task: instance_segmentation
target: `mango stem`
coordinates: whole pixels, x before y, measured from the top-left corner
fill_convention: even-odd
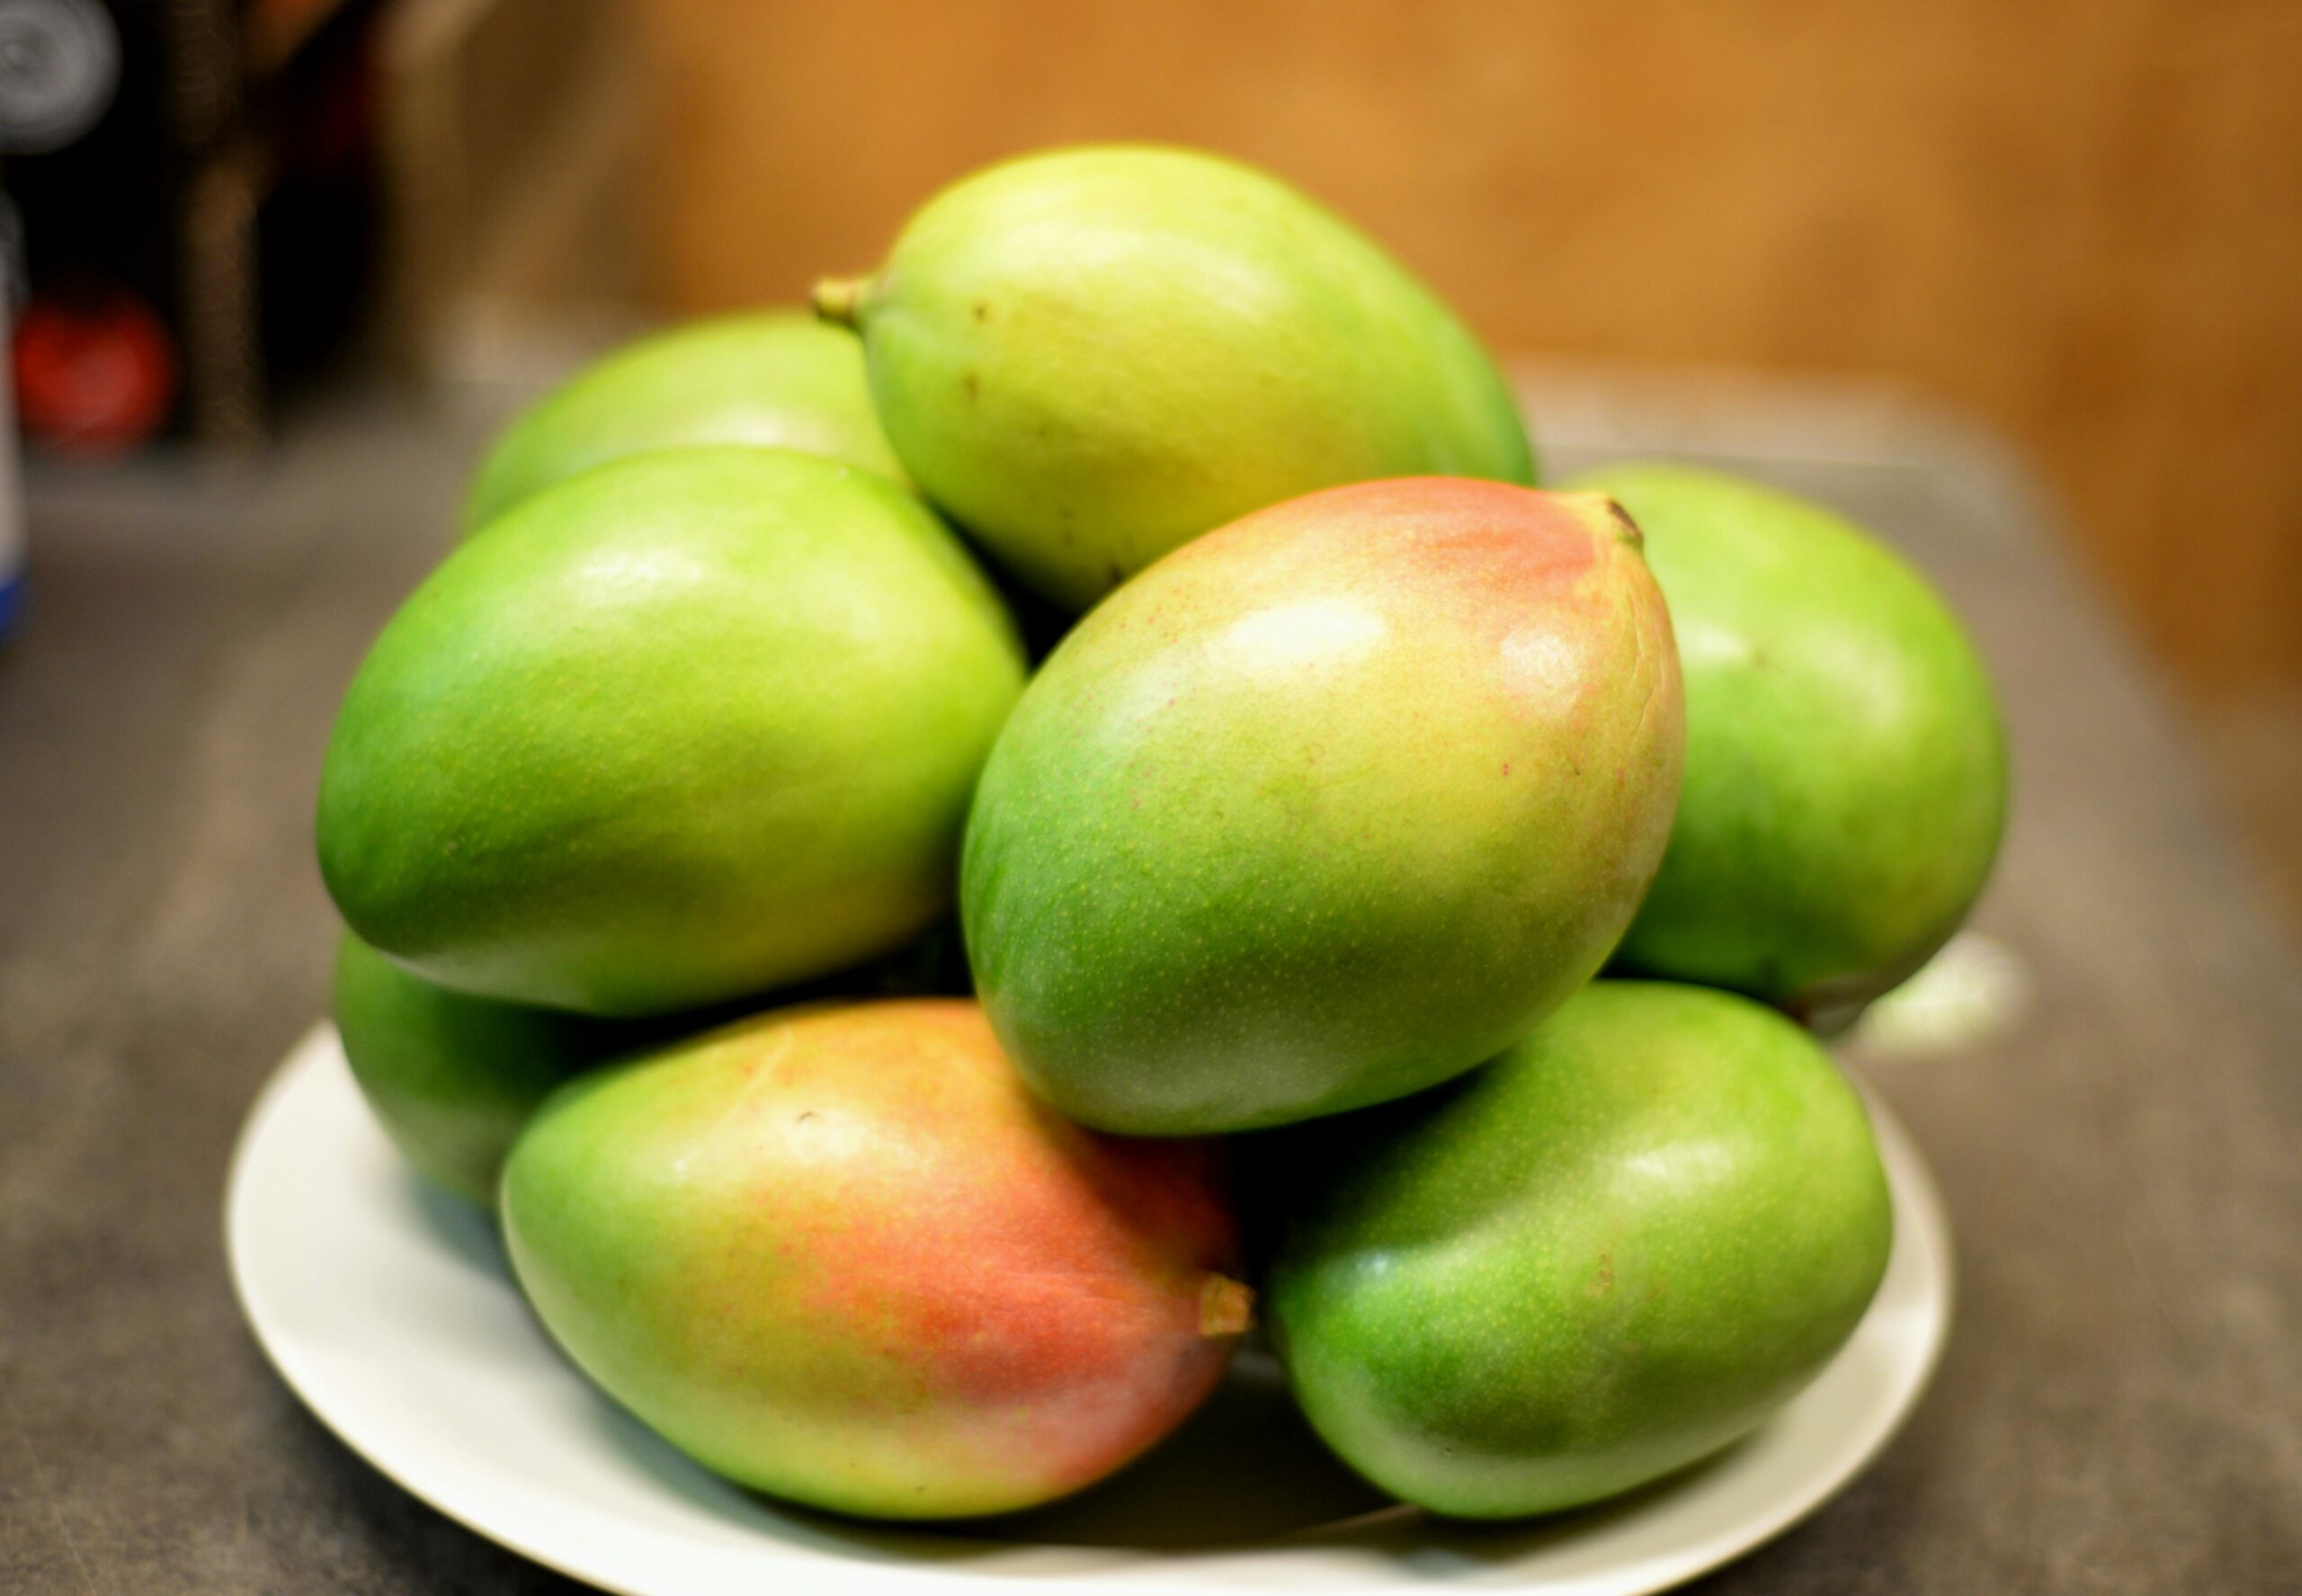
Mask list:
[[[825,278],[818,281],[812,290],[812,304],[817,317],[823,321],[853,329],[857,328],[861,304],[869,283],[869,278],[851,277],[847,278]]]
[[[1606,494],[1589,490],[1557,492],[1552,496],[1590,524],[1604,522],[1618,541],[1633,548],[1642,548],[1644,542],[1642,531],[1620,504]]]
[[[1201,1285],[1200,1308],[1200,1333],[1206,1337],[1234,1336],[1245,1333],[1254,1324],[1254,1291],[1245,1283],[1219,1274],[1209,1274]]]

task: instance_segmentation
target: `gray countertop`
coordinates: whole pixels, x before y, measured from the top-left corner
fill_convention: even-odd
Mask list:
[[[319,754],[335,703],[370,637],[445,545],[474,428],[455,406],[420,411],[376,400],[316,416],[266,463],[225,474],[166,461],[99,478],[42,472],[34,482],[31,610],[0,664],[0,1592],[454,1593],[574,1589],[414,1502],[339,1445],[274,1379],[237,1316],[219,1221],[227,1157],[257,1086],[324,1005],[333,922],[309,857],[308,824]],[[2040,500],[1989,445],[1925,413],[1867,397],[1535,373],[1530,391],[1555,466],[1664,448],[1749,470],[1842,506],[1929,568],[1970,620],[2003,685],[2018,765],[2015,823],[1977,926],[2025,969],[2028,1003],[1995,1033],[1936,1050],[1851,1049],[1933,1162],[1958,1236],[1958,1323],[1933,1387],[1905,1431],[1854,1485],[1799,1528],[1707,1584],[1717,1592],[2251,1593],[2302,1592],[2302,967],[2253,887],[2161,693],[2066,566]]]

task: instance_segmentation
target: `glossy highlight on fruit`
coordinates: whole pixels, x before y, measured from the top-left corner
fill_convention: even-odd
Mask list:
[[[1956,617],[1918,573],[1854,525],[1818,505],[1717,472],[1641,463],[1586,473],[1581,485],[1616,495],[1639,522],[1679,636],[1686,685],[1688,752],[1684,790],[1664,864],[1618,957],[1625,970],[1732,987],[1820,1021],[1858,1006],[1908,976],[1958,928],[1987,879],[2005,820],[2008,780],[2005,736],[1986,668]]]
[[[346,693],[322,773],[317,829],[322,873],[344,917],[362,938],[420,976],[484,996],[611,1016],[665,1014],[806,980],[893,950],[947,912],[964,814],[980,764],[1022,683],[1022,654],[1004,610],[961,546],[915,498],[870,473],[797,451],[723,447],[641,455],[582,475],[525,503],[452,555],[392,619]]]
[[[1181,549],[1107,600],[1066,638],[1027,691],[984,771],[966,838],[961,896],[966,939],[982,1001],[1019,1069],[1064,1112],[1105,1129],[1147,1135],[1232,1132],[1340,1111],[1423,1089],[1497,1053],[1599,969],[1645,893],[1669,831],[1682,753],[1682,704],[1670,625],[1630,525],[1600,495],[1550,495],[1496,483],[1426,477],[1335,488],[1259,513]]]
[[[774,309],[703,319],[637,340],[590,366],[514,418],[493,441],[473,481],[462,518],[467,534],[478,530],[515,504],[584,470],[629,455],[668,448],[729,444],[790,448],[844,461],[908,485],[871,408],[860,344],[852,332],[827,325],[799,310]]]
[[[1277,1238],[1266,1279],[1271,1330],[1305,1413],[1345,1462],[1401,1499],[1459,1518],[1503,1519],[1557,1511],[1615,1495],[1696,1461],[1749,1431],[1803,1386],[1852,1333],[1882,1279],[1893,1238],[1890,1198],[1862,1104],[1815,1041],[1790,1021],[1744,997],[1700,987],[1602,981],[1585,989],[1493,1065],[1421,1099],[1299,1129],[1263,1179]]]
[[[604,1390],[700,1462],[755,1489],[846,1513],[924,1520],[1008,1511],[1048,1502],[1103,1478],[1161,1439],[1213,1388],[1251,1315],[1232,1217],[1209,1146],[1100,1137],[1054,1115],[1018,1082],[975,1004],[947,999],[772,1012],[585,1079],[551,1099],[516,1146],[504,1179],[504,1226],[519,1280],[551,1334]]]
[[[1188,539],[1262,507],[1324,487],[1376,478],[1438,473],[1532,484],[1535,465],[1512,391],[1477,340],[1430,291],[1374,243],[1275,177],[1231,161],[1184,149],[1112,145],[1043,153],[991,166],[944,191],[911,218],[878,275],[820,286],[818,310],[861,332],[879,415],[913,478],[1003,565],[1049,599],[1078,610]]]

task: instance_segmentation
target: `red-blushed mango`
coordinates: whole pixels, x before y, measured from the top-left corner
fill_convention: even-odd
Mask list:
[[[1131,1134],[1200,1134],[1274,1125],[1398,1097],[1472,1067],[1516,1039],[1597,970],[1626,927],[1663,854],[1681,774],[1683,704],[1669,620],[1631,525],[1603,495],[1555,495],[1481,480],[1419,477],[1337,488],[1253,514],[1173,554],[1093,611],[1043,667],[996,743],[976,794],[961,863],[963,924],[982,1002],[1021,1071],[1060,1109],[1088,1124]]]
[[[1107,1476],[1162,1438],[1211,1391],[1250,1315],[1234,1219],[1207,1144],[1110,1139],[1063,1120],[1022,1086],[973,1003],[915,1000],[768,1013],[576,1083],[549,1100],[515,1146],[504,1180],[503,1218],[515,1271],[540,1317],[576,1363],[613,1397],[698,1461],[748,1486],[826,1509],[874,1517],[929,1519],[995,1513],[1046,1502]]]

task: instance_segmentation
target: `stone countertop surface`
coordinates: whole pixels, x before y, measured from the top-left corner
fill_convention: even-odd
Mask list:
[[[1528,390],[1553,468],[1660,450],[1743,469],[1834,504],[1875,528],[1932,575],[1969,620],[2003,688],[2017,763],[2014,822],[1975,930],[2020,972],[2019,1000],[1976,1035],[1926,1047],[1853,1041],[1848,1059],[1890,1101],[1934,1166],[1958,1235],[1958,1322],[1932,1389],[1902,1434],[1851,1486],[1796,1529],[1700,1586],[1721,1593],[1940,1596],[2020,1592],[2289,1596],[2302,1590],[2302,967],[2218,816],[2168,699],[2066,559],[2049,506],[1993,443],[1920,408],[1869,393],[1532,370]],[[259,464],[225,470],[165,459],[99,477],[34,472],[31,605],[0,662],[0,1590],[13,1593],[504,1592],[577,1589],[416,1502],[339,1444],[276,1380],[241,1321],[225,1267],[219,1209],[233,1140],[259,1085],[325,1005],[334,923],[310,858],[309,816],[329,718],[367,642],[449,541],[482,406],[365,399],[332,406]]]

